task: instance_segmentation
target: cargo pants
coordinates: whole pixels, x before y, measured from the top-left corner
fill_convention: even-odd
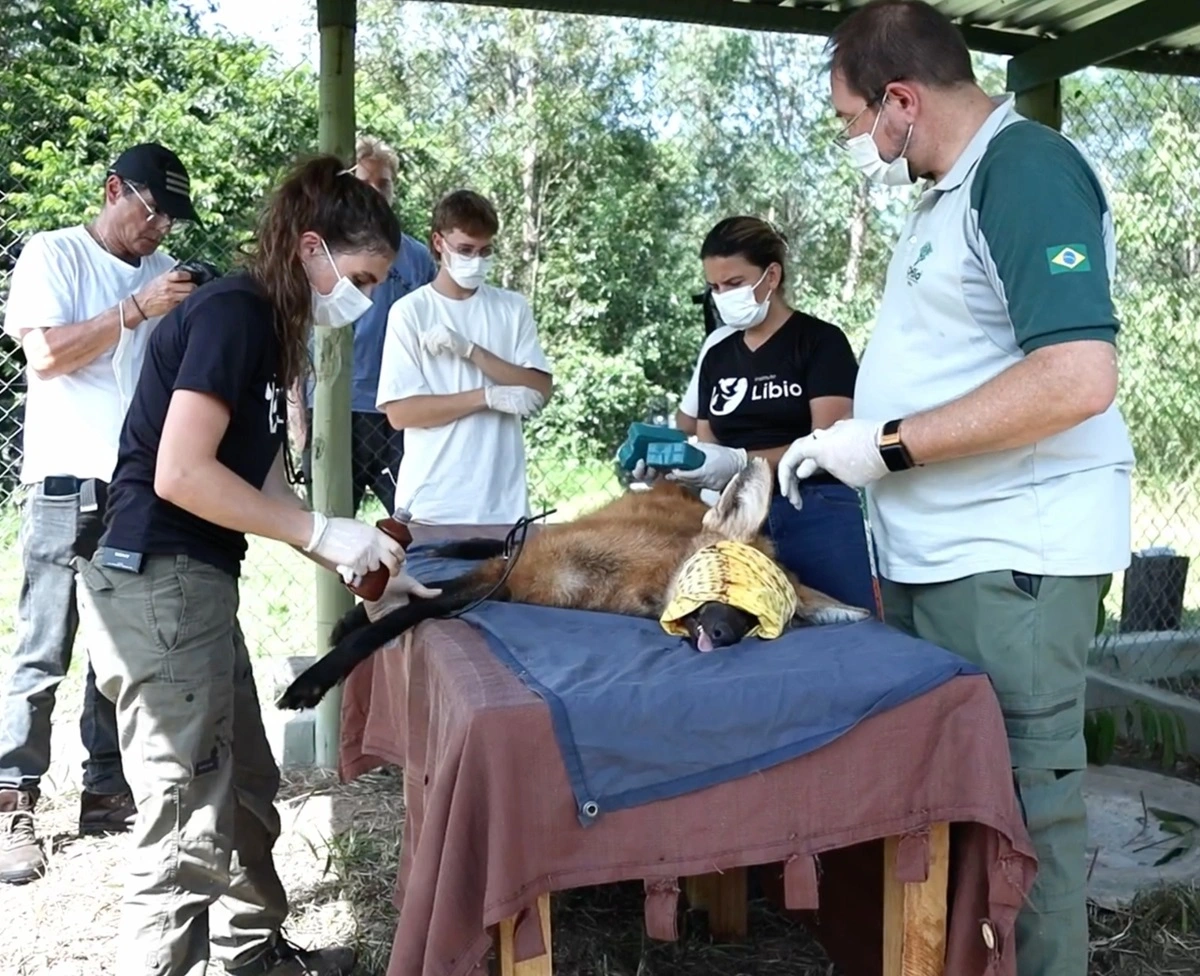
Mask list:
[[[140,573],[117,570],[77,557],[81,616],[89,630],[98,689],[115,703],[122,758],[138,810],[127,864],[117,969],[124,976],[204,976],[211,949],[227,969],[253,962],[272,943],[288,912],[287,898],[273,862],[272,850],[281,830],[274,802],[281,779],[265,734],[250,660],[237,618],[238,586],[233,576],[185,556],[147,556]]]
[[[1000,570],[942,583],[914,585],[880,580],[885,622],[956,653],[983,668],[989,674],[1004,715],[1018,800],[1039,861],[1036,881],[1016,924],[1017,976],[1086,976],[1088,960],[1088,924],[1086,904],[1087,819],[1082,787],[1086,766],[1086,746],[1083,732],[1087,657],[1095,632],[1102,577],[1038,577]]]

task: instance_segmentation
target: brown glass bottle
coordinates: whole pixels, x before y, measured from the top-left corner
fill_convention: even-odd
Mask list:
[[[386,567],[382,566],[366,574],[357,585],[347,584],[347,588],[356,595],[367,601],[379,600],[385,590],[390,577]],[[376,527],[396,541],[406,550],[413,540],[410,532],[406,524],[390,516],[376,521]]]

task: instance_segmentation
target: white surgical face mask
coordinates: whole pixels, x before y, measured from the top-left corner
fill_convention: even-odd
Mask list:
[[[326,244],[322,240],[322,246],[329,261],[338,275],[338,279],[330,294],[321,294],[312,286],[312,311],[314,326],[338,328],[351,324],[372,308],[372,302],[351,280],[343,275],[337,268]]]
[[[898,156],[889,163],[883,160],[874,138],[875,131],[878,127],[886,100],[885,95],[871,131],[847,140],[846,146],[852,165],[867,178],[884,185],[893,186],[907,186],[916,182],[905,154],[912,134],[912,124],[909,125],[904,143]]]
[[[443,240],[442,251],[442,259],[449,275],[462,289],[473,290],[479,288],[486,280],[494,262],[494,258],[481,256],[465,257],[452,250]]]
[[[731,328],[739,330],[747,330],[761,323],[767,315],[771,292],[760,302],[755,298],[754,290],[765,278],[767,272],[765,271],[754,285],[744,285],[721,292],[714,292],[712,298],[718,313],[723,323]]]

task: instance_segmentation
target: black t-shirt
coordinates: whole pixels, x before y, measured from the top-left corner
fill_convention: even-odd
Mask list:
[[[773,336],[755,350],[748,349],[741,331],[733,333],[709,348],[700,367],[698,418],[708,421],[719,444],[751,451],[781,447],[812,432],[811,399],[830,396],[853,397],[858,365],[849,341],[839,327],[801,312],[795,312]]]
[[[177,389],[213,394],[231,407],[230,424],[218,447],[217,460],[256,488],[261,488],[286,436],[285,392],[279,379],[280,351],[275,332],[273,308],[256,283],[246,275],[234,275],[201,288],[163,318],[149,341],[144,364],[121,432],[118,459],[108,497],[104,545],[145,554],[188,555],[237,576],[247,547],[244,534],[211,523],[159,498],[153,489],[156,458],[171,395]]]

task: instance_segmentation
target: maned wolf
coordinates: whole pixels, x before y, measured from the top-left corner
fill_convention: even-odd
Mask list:
[[[657,619],[669,603],[677,571],[695,551],[725,539],[746,543],[773,557],[771,542],[760,532],[771,503],[773,477],[767,462],[756,458],[727,486],[712,509],[679,485],[659,479],[649,491],[627,493],[600,508],[573,521],[545,526],[526,543],[508,578],[491,599],[563,608],[610,612]],[[341,619],[331,635],[331,650],[295,679],[279,700],[278,707],[295,709],[315,706],[325,693],[372,653],[422,621],[455,612],[488,594],[506,570],[500,541],[474,539],[441,547],[438,556],[489,559],[456,580],[426,583],[443,594],[401,606],[371,624],[361,603]],[[723,604],[709,603],[698,608],[685,622],[693,643],[706,649],[737,643],[755,623],[746,613]],[[849,607],[805,586],[785,571],[798,597],[794,619],[813,624],[851,622],[869,617],[867,609]]]

